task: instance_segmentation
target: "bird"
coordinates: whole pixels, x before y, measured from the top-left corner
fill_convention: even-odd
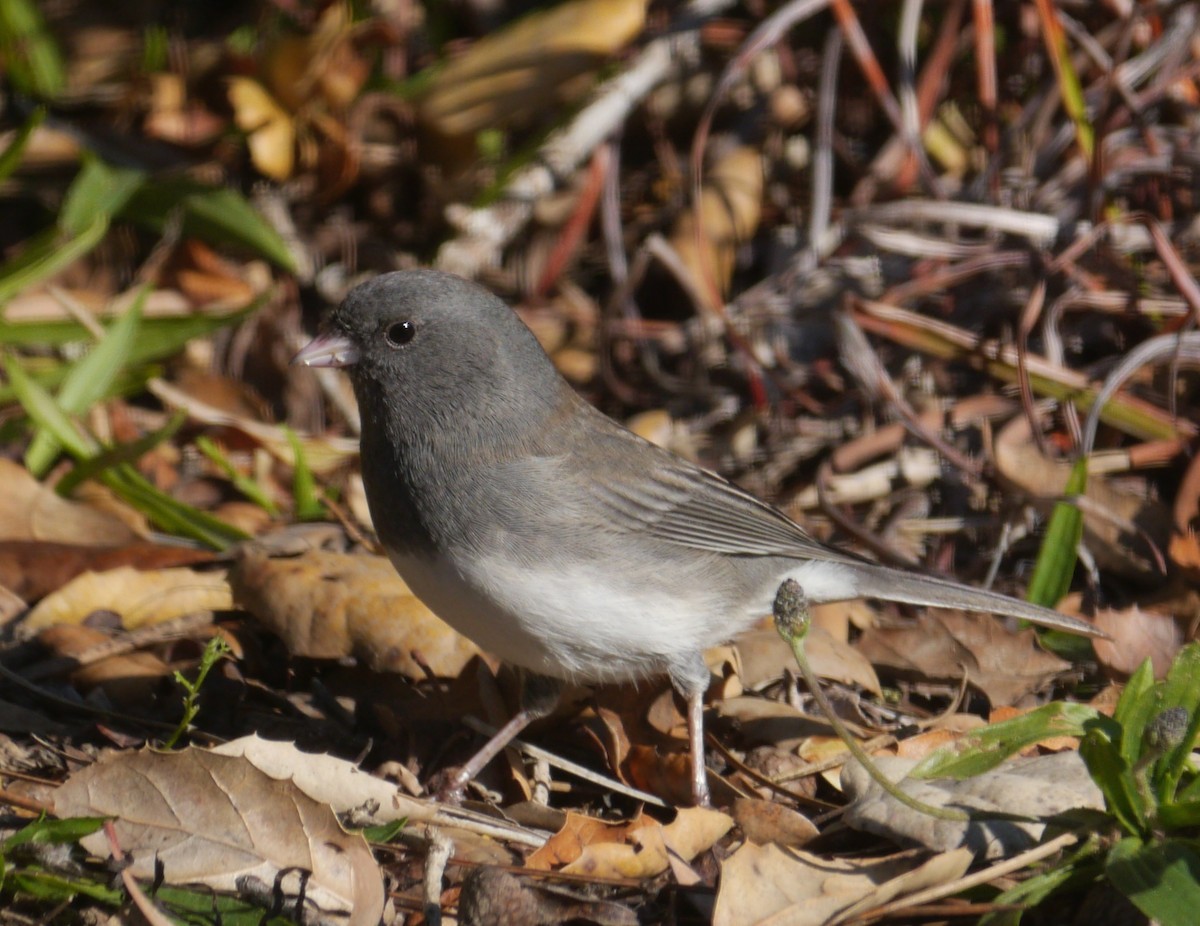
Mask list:
[[[590,404],[562,377],[529,328],[503,300],[476,283],[434,269],[383,272],[353,288],[293,361],[311,367],[345,367],[361,414],[361,471],[371,518],[381,546],[407,585],[435,614],[490,653],[524,671],[520,709],[452,778],[447,792],[454,797],[528,724],[552,711],[565,683],[631,682],[666,675],[686,702],[693,802],[710,804],[703,738],[703,697],[711,679],[703,651],[733,638],[770,613],[777,588],[791,578],[812,603],[863,598],[1008,616],[1082,635],[1103,636],[1091,624],[1027,602],[946,579],[888,567],[820,542],[785,514],[729,481],[637,436]]]

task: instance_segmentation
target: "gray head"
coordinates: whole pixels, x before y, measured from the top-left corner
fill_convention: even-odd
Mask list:
[[[327,320],[323,334],[298,354],[295,360],[311,366],[347,366],[364,419],[382,422],[389,431],[448,427],[465,435],[473,429],[472,422],[489,422],[492,430],[512,420],[533,421],[557,405],[565,388],[569,390],[530,331],[507,305],[484,288],[456,276],[432,270],[388,272],[354,288]]]

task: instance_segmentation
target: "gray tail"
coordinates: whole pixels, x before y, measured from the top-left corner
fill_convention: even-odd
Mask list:
[[[1108,637],[1105,633],[1088,623],[999,593],[967,586],[949,580],[877,566],[870,565],[856,569],[857,588],[861,596],[907,604],[998,614],[1023,619],[1038,625],[1092,637]]]

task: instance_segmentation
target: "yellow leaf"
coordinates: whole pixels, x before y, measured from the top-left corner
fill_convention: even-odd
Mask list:
[[[261,174],[282,182],[290,177],[294,168],[295,130],[293,119],[257,81],[242,77],[229,78],[228,93],[237,126],[248,134],[248,143],[252,161]]]

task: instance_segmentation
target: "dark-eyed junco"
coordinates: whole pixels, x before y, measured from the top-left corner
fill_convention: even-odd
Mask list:
[[[708,788],[703,759],[702,700],[710,675],[701,654],[767,615],[781,581],[795,578],[813,603],[869,597],[910,604],[997,613],[1082,634],[1097,634],[1091,626],[1050,610],[947,580],[885,568],[817,542],[785,515],[723,479],[635,436],[583,401],[559,374],[530,331],[504,302],[474,283],[443,273],[423,270],[384,274],[354,289],[295,361],[312,366],[347,367],[362,415],[362,471],[373,524],[396,570],[431,609],[486,650],[528,671],[522,710],[461,770],[454,782],[460,789],[528,723],[553,708],[561,680],[622,681],[667,674],[687,700],[695,801],[707,804]]]

